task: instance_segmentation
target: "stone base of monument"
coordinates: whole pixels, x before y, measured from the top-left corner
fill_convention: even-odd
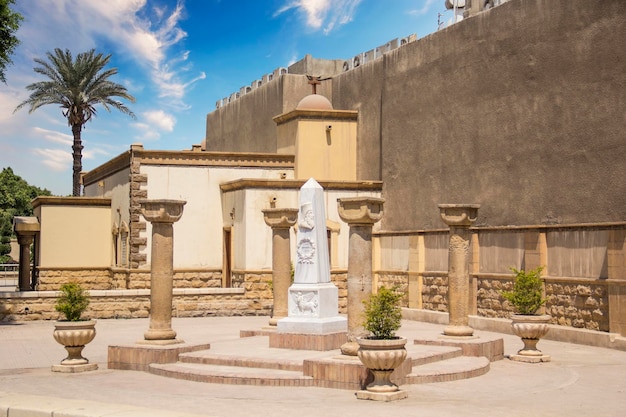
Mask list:
[[[380,401],[388,402],[408,398],[408,391],[399,390],[394,392],[373,392],[365,390],[361,390],[356,392],[357,399]]]
[[[340,332],[319,334],[287,333],[278,332],[269,335],[269,346],[272,348],[281,348],[299,350],[304,350],[327,351],[337,349],[343,344],[347,342],[347,333],[345,330]]]
[[[179,354],[210,349],[210,344],[191,344],[180,343],[176,344],[157,345],[155,344],[142,344],[111,346],[108,347],[108,369],[128,370],[148,371],[148,366],[155,363],[162,364],[177,362]]]

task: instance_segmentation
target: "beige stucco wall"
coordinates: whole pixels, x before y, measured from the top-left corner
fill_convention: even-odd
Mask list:
[[[229,218],[230,210],[223,212],[222,197],[219,184],[241,178],[280,179],[281,174],[285,174],[288,178],[293,178],[293,171],[283,169],[220,167],[141,165],[141,172],[147,176],[147,199],[179,199],[187,201],[181,219],[174,224],[174,268],[189,268],[204,267],[222,269],[222,253],[223,239],[224,217]],[[147,263],[149,267],[152,229],[148,222],[145,234],[148,243],[143,250],[147,257]],[[244,208],[252,211],[254,206],[243,204],[237,207],[238,216]],[[257,235],[251,235],[252,240],[256,239]],[[262,199],[267,203],[269,197]]]
[[[272,235],[271,228],[265,224],[263,217],[262,210],[270,207],[270,199],[276,198],[276,207],[287,208],[299,208],[299,187],[281,188],[249,187],[225,192],[223,197],[224,211],[224,223],[232,228],[233,260],[233,269],[246,270],[271,270],[272,264]],[[349,227],[339,217],[336,201],[340,198],[363,196],[380,196],[380,192],[345,190],[326,190],[324,194],[327,224],[340,228],[332,242],[337,246],[332,249],[331,264],[333,268],[342,269],[347,269],[348,259]],[[295,232],[292,227],[291,259],[295,261]],[[233,212],[233,207],[235,215],[231,220],[228,213]]]
[[[333,180],[356,181],[356,153],[357,149],[356,136],[356,121],[347,121],[299,120],[296,139],[295,177],[299,179],[315,178],[319,180]]]
[[[80,267],[89,268],[110,267],[112,260],[111,229],[111,209],[109,200],[102,200],[108,205],[92,205],[87,202],[94,199],[82,199],[86,204],[79,204],[80,199],[72,198],[72,205],[66,205],[61,202],[53,204],[42,204],[35,207],[35,214],[41,224],[39,257],[38,265],[42,268],[53,268],[58,267],[71,268]],[[56,198],[53,200],[65,200]]]

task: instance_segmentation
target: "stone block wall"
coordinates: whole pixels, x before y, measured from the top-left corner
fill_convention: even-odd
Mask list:
[[[448,279],[447,274],[442,275],[440,274],[424,274],[423,278],[422,293],[422,303],[424,309],[442,312],[448,312]]]
[[[552,316],[553,323],[561,325],[592,330],[609,331],[609,313],[608,292],[606,283],[593,283],[581,281],[566,282],[562,281],[556,281],[552,282],[548,279],[545,286],[546,298],[546,313]]]
[[[331,281],[337,286],[338,290],[338,309],[340,314],[347,314],[347,271],[343,270],[344,271],[331,271]]]
[[[102,269],[70,270],[66,269],[43,269],[39,271],[39,291],[58,291],[62,284],[68,282],[79,282],[88,290],[103,290],[126,289],[133,290],[150,288],[150,270],[131,270],[120,268],[106,268]],[[221,288],[221,271],[209,270],[182,270],[174,272],[174,288]]]
[[[501,292],[511,290],[513,286],[513,281],[511,277],[504,278],[502,277],[482,277],[477,279],[477,313],[479,316],[493,318],[509,318],[513,311],[509,303],[502,297]]]
[[[401,301],[401,307],[409,307],[408,273],[404,273],[395,271],[393,272],[378,272],[378,288],[384,286],[388,288],[392,288],[396,287],[398,292],[403,294]]]
[[[545,295],[546,299],[545,312],[552,316],[552,323],[570,327],[601,331],[609,331],[609,307],[607,283],[598,281],[590,282],[590,280],[563,279],[553,280],[547,277],[545,285]],[[501,291],[510,291],[513,286],[512,277],[479,277],[478,281],[477,302],[477,314],[482,317],[497,318],[508,318],[515,312],[512,306],[501,295]]]
[[[110,268],[102,269],[82,269],[78,270],[68,269],[40,269],[38,280],[38,291],[58,291],[61,285],[68,282],[80,282],[86,289],[101,290],[108,290],[114,288],[111,270]]]

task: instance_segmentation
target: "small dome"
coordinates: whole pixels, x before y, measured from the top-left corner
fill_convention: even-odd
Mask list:
[[[296,107],[296,109],[319,110],[332,110],[333,107],[330,101],[325,97],[321,95],[317,94],[312,94],[305,97],[300,101]]]

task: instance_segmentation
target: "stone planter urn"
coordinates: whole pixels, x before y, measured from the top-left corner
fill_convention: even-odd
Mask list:
[[[367,385],[366,390],[375,393],[391,393],[399,390],[398,386],[390,381],[390,377],[394,370],[402,364],[408,355],[405,347],[407,339],[403,337],[397,337],[393,339],[383,339],[357,338],[357,342],[359,347],[357,354],[363,365],[369,369],[374,375],[374,381]]]
[[[521,357],[536,358],[544,358],[540,361],[546,361],[547,356],[542,353],[536,346],[540,339],[546,335],[549,330],[548,324],[552,316],[546,314],[540,315],[529,315],[515,314],[511,316],[512,322],[512,331],[523,340],[524,346],[521,350],[519,350],[517,355]]]
[[[96,320],[87,320],[85,321],[56,321],[53,336],[58,343],[64,346],[68,353],[68,357],[61,361],[60,366],[70,368],[79,365],[89,365],[89,360],[82,356],[82,351],[87,344],[93,340],[96,334],[95,326]],[[52,370],[64,372],[65,369],[57,367]],[[97,368],[97,364],[91,364],[91,367]],[[76,372],[76,370],[71,371],[67,370],[66,372]]]

